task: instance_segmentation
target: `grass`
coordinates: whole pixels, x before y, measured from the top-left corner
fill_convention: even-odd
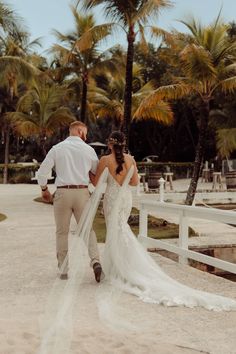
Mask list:
[[[167,222],[166,220],[149,216],[148,219],[148,234],[151,238],[157,239],[178,238],[179,230],[179,226],[176,224]],[[105,242],[105,238],[106,230],[104,217],[102,211],[102,207],[100,206],[95,217],[93,226],[97,236],[98,242]],[[130,224],[132,230],[137,237],[139,230],[139,226],[137,221],[134,225]],[[131,214],[133,216],[138,216],[139,212],[136,208],[133,208]],[[190,236],[196,236],[196,234],[190,227]]]
[[[163,219],[154,217],[149,215],[148,220],[148,235],[153,238],[157,239],[178,238],[179,230],[179,225],[172,223],[170,223]],[[96,233],[98,242],[101,243],[105,242],[106,230],[105,221],[102,209],[102,205],[100,204],[95,217],[93,225],[94,230]],[[130,222],[129,223],[132,230],[137,237],[139,230],[139,224],[138,219],[139,211],[135,208],[133,208],[131,214]],[[39,197],[34,199],[34,201],[39,202],[44,202],[41,197]],[[190,236],[196,236],[196,234],[190,227],[190,233],[189,231]]]
[[[0,213],[0,222],[6,219],[8,217],[5,215]]]

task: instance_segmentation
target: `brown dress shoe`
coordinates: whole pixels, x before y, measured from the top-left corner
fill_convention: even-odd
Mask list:
[[[95,280],[99,283],[101,279],[102,272],[102,268],[100,263],[96,262],[93,266],[94,273],[95,277]]]
[[[60,276],[59,276],[61,280],[67,280],[68,278],[68,274],[66,273],[62,274],[64,273],[60,274]]]

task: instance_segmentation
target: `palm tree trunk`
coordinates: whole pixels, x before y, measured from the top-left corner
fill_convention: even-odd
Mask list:
[[[5,145],[4,162],[3,180],[3,184],[7,184],[8,180],[8,173],[9,155],[9,151],[10,133],[10,127],[7,125],[5,132]]]
[[[46,135],[43,133],[40,137],[40,146],[43,157],[44,158],[46,157],[47,153],[45,146],[46,140]]]
[[[88,77],[88,73],[86,72],[84,72],[82,78],[82,92],[81,103],[80,120],[83,122],[85,122],[86,118],[87,99],[87,89]]]
[[[129,133],[131,121],[132,103],[132,92],[133,70],[134,48],[135,37],[134,26],[130,26],[129,31],[127,36],[128,44],[127,54],[126,65],[126,81],[125,85],[124,102],[124,119],[123,130],[126,136],[126,144],[128,148],[129,142]]]
[[[205,149],[205,143],[208,124],[209,110],[209,100],[205,100],[204,102],[203,109],[200,120],[200,124],[198,142],[196,149],[196,153],[195,157],[193,173],[190,184],[187,194],[185,202],[186,205],[192,205],[195,195],[197,187],[198,180],[199,178],[201,165],[204,157]]]
[[[112,126],[111,128],[112,132],[115,131],[120,131],[122,128],[122,123],[123,119],[119,119],[119,120],[114,118],[113,120],[112,118]]]

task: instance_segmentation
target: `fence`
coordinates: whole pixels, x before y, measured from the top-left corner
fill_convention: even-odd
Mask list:
[[[219,222],[236,225],[236,215],[234,211],[229,211],[213,209],[209,209],[202,207],[188,206],[154,201],[142,200],[140,203],[140,207],[139,240],[147,247],[158,247],[179,255],[179,262],[186,264],[189,258],[199,262],[207,264],[232,273],[236,274],[236,264],[225,261],[202,254],[188,249],[189,225],[189,218],[193,218],[209,220]],[[179,241],[178,246],[159,240],[153,239],[148,237],[148,215],[151,211],[157,213],[158,211],[178,215],[179,219]]]

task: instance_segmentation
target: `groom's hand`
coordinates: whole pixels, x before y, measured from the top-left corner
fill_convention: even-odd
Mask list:
[[[48,189],[44,190],[46,191],[42,191],[42,198],[45,202],[50,203],[51,203],[53,199],[52,195]]]

